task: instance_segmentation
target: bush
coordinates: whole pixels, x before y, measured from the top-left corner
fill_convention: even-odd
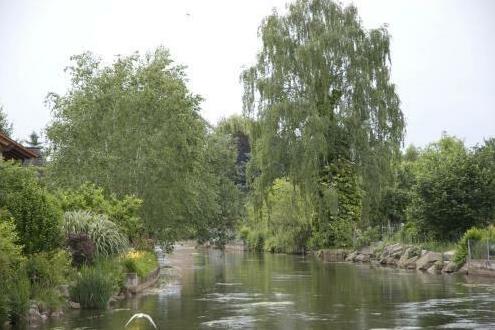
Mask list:
[[[92,264],[95,258],[96,250],[95,244],[90,238],[88,234],[82,233],[76,233],[68,235],[67,244],[71,252],[72,258],[72,265],[79,267],[85,264]]]
[[[83,266],[81,269],[80,275],[77,279],[75,286],[71,290],[71,299],[81,304],[81,308],[100,309],[106,308],[108,302],[114,291],[114,284],[111,277],[107,276],[108,274],[98,267]]]
[[[96,215],[86,211],[71,211],[65,213],[64,216],[62,228],[64,234],[69,238],[70,235],[79,234],[84,234],[88,236],[95,245],[96,256],[110,256],[119,254],[127,250],[129,246],[129,244],[126,236],[121,233],[117,225],[112,222],[104,215]]]
[[[15,227],[11,219],[6,216],[5,213],[0,210],[0,292],[3,294],[0,294],[0,325],[8,320],[10,311],[9,300],[9,296],[13,294],[14,280],[18,273],[24,258],[22,257],[21,253],[22,247],[16,244],[18,238],[15,231]]]
[[[144,278],[158,267],[158,262],[156,256],[153,252],[147,251],[130,251],[124,258],[123,262],[126,272],[131,273],[136,273],[140,278]]]
[[[491,239],[495,238],[495,226],[490,226],[484,229],[474,228],[467,230],[457,244],[454,259],[455,263],[459,265],[463,264],[465,262],[468,255],[468,240],[477,241]]]
[[[27,275],[34,290],[41,289],[55,288],[57,286],[65,283],[70,274],[71,269],[70,266],[70,257],[66,250],[59,250],[51,252],[43,252],[31,255],[26,262],[26,269]]]
[[[353,243],[353,247],[357,249],[362,247],[371,245],[371,243],[376,242],[378,242],[381,238],[380,231],[378,227],[368,227],[367,229],[363,230],[356,230],[355,233],[355,238]]]
[[[90,183],[86,183],[75,189],[59,190],[57,196],[60,202],[60,205],[64,212],[71,211],[78,211],[82,210],[90,212],[94,214],[104,214],[108,216],[109,220],[117,224],[121,232],[128,236],[128,239],[132,242],[138,241],[143,237],[144,231],[144,225],[139,215],[142,204],[142,200],[134,196],[127,195],[120,199],[112,195],[109,197],[105,196],[103,189],[96,186]]]
[[[259,251],[263,251],[264,249],[265,239],[265,235],[263,232],[256,230],[251,230],[248,235],[247,238],[248,248],[252,250]]]
[[[25,323],[27,313],[29,308],[30,290],[30,283],[28,279],[24,272],[19,272],[13,280],[11,289],[9,293],[9,319],[12,325],[18,326]]]
[[[408,211],[408,219],[416,223],[418,228],[428,239],[444,241],[451,241],[458,240],[461,235],[473,226],[485,227],[495,215],[495,205],[493,201],[495,197],[495,171],[492,170],[493,166],[486,162],[484,157],[466,148],[461,140],[453,137],[444,136],[436,143],[430,144],[421,154],[415,165],[416,183],[413,187],[412,201]]]
[[[60,246],[61,238],[59,226],[60,222],[61,214],[60,210],[52,197],[40,183],[34,171],[30,169],[22,167],[14,163],[0,160],[0,167],[2,174],[0,177],[0,185],[2,189],[0,196],[0,207],[7,211],[13,219],[19,238],[19,243],[23,246],[24,252],[28,254],[33,253],[52,250]]]

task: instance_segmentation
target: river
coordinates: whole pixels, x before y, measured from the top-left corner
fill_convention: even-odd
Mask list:
[[[419,272],[372,266],[368,264],[324,263],[312,256],[277,255],[248,253],[239,251],[197,250],[180,246],[171,257],[169,261],[180,269],[180,277],[176,280],[165,280],[156,288],[138,297],[123,301],[109,311],[71,311],[61,319],[47,322],[41,329],[123,329],[128,319],[136,312],[149,313],[160,329],[396,329],[486,329],[495,328],[495,282],[482,278],[475,279],[460,275],[435,275]],[[152,329],[143,318],[132,323],[127,329]]]

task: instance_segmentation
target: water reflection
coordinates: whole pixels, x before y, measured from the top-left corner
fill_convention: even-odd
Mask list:
[[[341,263],[327,264],[310,257],[243,253],[239,251],[224,252],[216,250],[200,251],[184,248],[177,251],[169,262],[180,266],[180,281],[166,281],[158,288],[140,297],[122,302],[115,310],[104,312],[81,311],[72,312],[62,320],[46,324],[44,328],[72,329],[85,327],[89,329],[121,329],[131,315],[138,311],[150,314],[161,329],[223,329],[227,328],[286,329],[414,329],[419,328],[480,329],[495,328],[495,302],[494,287],[489,280],[482,283],[456,275],[432,275],[424,273],[363,265]],[[135,329],[145,329],[145,323],[135,325]]]

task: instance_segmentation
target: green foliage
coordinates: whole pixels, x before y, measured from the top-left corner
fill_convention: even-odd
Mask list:
[[[156,270],[159,265],[156,256],[153,252],[149,251],[133,251],[124,256],[123,262],[126,272],[131,273],[136,273],[140,278],[144,278],[148,275],[153,271]]]
[[[35,254],[29,256],[25,266],[26,272],[29,279],[35,295],[42,296],[37,290],[54,288],[66,282],[71,272],[70,262],[71,263],[70,255],[64,250],[56,250],[58,251],[46,252],[42,252]]]
[[[420,231],[434,240],[456,240],[469,228],[475,226],[485,226],[495,218],[495,188],[495,172],[492,165],[483,164],[478,155],[465,147],[463,142],[453,137],[444,136],[436,143],[430,144],[420,155],[415,165],[416,182],[412,190],[412,200],[408,212],[408,220],[415,222]]]
[[[113,195],[107,197],[104,193],[103,189],[97,187],[93,184],[87,182],[74,189],[69,189],[59,190],[56,195],[63,211],[74,211],[83,210],[98,214],[104,214],[108,216],[109,220],[118,225],[120,230],[127,235],[131,242],[136,242],[143,238],[144,232],[144,224],[139,215],[142,204],[142,200],[131,195],[127,195],[120,199]]]
[[[422,241],[423,241],[420,231],[417,226],[418,225],[414,222],[407,222],[401,229],[398,234],[399,234],[400,240],[401,242],[409,244],[414,243],[418,243]]]
[[[24,168],[17,164],[0,160],[0,208],[4,209],[13,218],[19,238],[19,242],[23,247],[24,252],[28,254],[43,251],[50,251],[60,246],[61,238],[59,228],[61,213],[52,195],[41,184],[36,174],[32,169]]]
[[[390,160],[398,154],[404,131],[404,121],[395,87],[390,81],[389,48],[389,36],[386,28],[363,30],[355,7],[342,7],[331,0],[299,0],[289,5],[285,16],[275,12],[264,20],[260,28],[262,46],[254,66],[244,71],[242,78],[244,85],[244,110],[246,115],[257,120],[252,130],[253,146],[253,160],[251,173],[256,176],[254,185],[258,195],[265,195],[276,178],[286,177],[299,188],[315,209],[313,244],[318,247],[337,246],[350,246],[352,229],[361,216],[366,222],[376,208],[381,187],[390,170]],[[336,204],[337,199],[339,204],[338,215],[330,215],[332,210],[326,207]],[[261,208],[262,198],[257,198],[254,207]],[[346,174],[338,178],[341,171],[351,174],[345,179]],[[348,181],[338,189],[339,181]]]
[[[71,290],[71,299],[81,304],[81,307],[92,309],[103,309],[107,307],[108,302],[114,291],[115,287],[112,277],[107,274],[102,268],[96,267],[83,266],[77,279],[75,285]]]
[[[0,132],[8,136],[10,138],[13,132],[13,124],[8,122],[7,116],[2,105],[0,105]]]
[[[483,229],[473,227],[466,231],[462,237],[457,244],[456,248],[456,252],[454,256],[454,260],[459,266],[465,262],[468,255],[468,241],[470,240],[472,241],[491,240],[495,239],[495,226],[489,226]]]
[[[11,219],[7,217],[5,213],[0,210],[0,292],[3,294],[0,294],[0,324],[2,324],[8,320],[10,311],[9,296],[13,294],[14,285],[15,279],[18,275],[19,270],[23,262],[22,247],[16,244],[18,240],[14,225]]]
[[[371,243],[380,241],[381,237],[380,231],[378,227],[369,227],[364,230],[359,230],[359,229],[354,232],[354,235],[353,248],[358,249],[365,246],[369,246],[372,244]]]
[[[263,251],[265,246],[265,233],[261,231],[256,229],[251,229],[247,234],[246,239],[248,247],[250,250],[259,251]]]
[[[41,310],[50,312],[59,311],[67,304],[66,298],[62,296],[60,290],[57,288],[37,288],[34,295],[30,296],[36,301],[38,306]]]
[[[42,147],[42,144],[40,140],[40,136],[34,131],[32,131],[32,132],[29,136],[29,140],[26,141],[27,144],[31,147],[35,147],[39,148]]]
[[[18,326],[25,324],[26,320],[27,313],[29,308],[30,290],[30,283],[27,277],[24,272],[19,272],[12,281],[12,285],[9,292],[9,319],[11,324]]]
[[[246,238],[249,246],[253,249],[258,250],[262,249],[273,252],[283,252],[292,253],[301,252],[306,249],[311,230],[312,209],[302,195],[298,187],[294,186],[287,179],[276,179],[266,199],[262,208],[258,210],[251,206],[248,209],[248,223],[249,231]],[[244,230],[246,235],[247,229]]]
[[[320,204],[318,208],[320,211],[320,215],[313,223],[313,234],[310,245],[314,248],[339,247],[348,247],[353,245],[353,232],[361,217],[362,203],[362,193],[357,176],[354,172],[350,163],[340,160],[339,161],[325,168],[325,176],[321,178],[320,189]]]
[[[251,148],[250,127],[252,126],[253,122],[247,118],[238,115],[234,115],[220,121],[215,129],[216,133],[228,135],[232,140],[233,138],[237,151],[237,155],[235,163],[236,173],[234,181],[237,187],[243,192],[247,192],[249,188],[247,182],[247,165],[251,156]]]
[[[209,242],[221,247],[234,236],[234,231],[243,211],[243,199],[240,191],[236,185],[237,174],[236,169],[236,162],[237,152],[234,139],[228,134],[221,133],[221,130],[216,130],[208,136],[206,153],[207,157],[205,166],[207,167],[203,183],[204,182],[209,184],[201,189],[206,192],[203,200],[208,202],[203,209],[203,216],[196,224],[196,231],[195,235],[199,242]]]
[[[112,222],[104,215],[95,214],[85,211],[69,211],[64,214],[62,228],[64,234],[68,239],[71,234],[86,234],[95,245],[97,256],[110,256],[119,254],[125,251],[129,248],[127,237],[120,232],[118,226]]]
[[[54,182],[65,187],[77,187],[86,182],[91,182],[119,197],[130,195],[143,199],[141,214],[149,233],[164,240],[172,241],[178,237],[190,232],[192,225],[199,222],[205,211],[213,213],[215,200],[208,191],[208,171],[205,165],[205,152],[207,125],[199,114],[200,97],[191,93],[187,88],[184,68],[174,64],[167,50],[160,48],[143,56],[136,54],[119,58],[109,66],[104,66],[101,60],[88,53],[72,57],[74,64],[69,70],[73,85],[65,95],[50,94],[49,99],[54,119],[46,131],[52,146],[48,177]]]

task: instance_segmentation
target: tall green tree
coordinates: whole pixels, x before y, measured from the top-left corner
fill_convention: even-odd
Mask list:
[[[336,173],[346,172],[358,178],[360,183],[350,195],[359,194],[359,189],[364,189],[363,211],[354,213],[353,221],[357,222],[362,214],[366,222],[380,194],[381,180],[389,170],[390,159],[398,154],[403,139],[404,121],[394,84],[390,82],[390,38],[386,27],[369,30],[363,29],[355,7],[351,6],[344,8],[331,0],[298,0],[288,6],[286,15],[281,15],[276,12],[266,18],[260,27],[261,49],[257,57],[257,63],[243,72],[242,77],[245,92],[243,97],[245,114],[257,121],[253,134],[253,160],[259,172],[256,182],[257,190],[266,192],[276,177],[287,177],[306,194],[310,195],[317,211],[312,225],[315,231],[328,227],[326,223],[332,220],[324,206],[334,204],[345,218],[347,207],[338,207],[347,199],[344,192],[335,192]],[[324,201],[327,197],[337,199],[337,204]],[[340,165],[345,166],[339,169],[333,168]],[[323,235],[330,238],[331,232]]]
[[[215,129],[216,132],[230,136],[231,140],[235,143],[237,151],[235,166],[237,172],[235,180],[236,185],[244,192],[248,192],[247,177],[246,179],[247,165],[251,156],[251,144],[250,131],[251,121],[245,117],[237,115],[234,115],[220,121]]]
[[[495,217],[495,158],[494,149],[490,142],[485,145],[474,150],[467,149],[463,142],[457,138],[445,135],[437,142],[430,144],[421,153],[414,166],[415,168],[416,182],[412,188],[412,201],[408,211],[408,220],[415,224],[424,238],[443,240],[458,240],[467,229],[473,226],[484,226],[490,223]]]
[[[0,132],[10,137],[12,135],[13,131],[13,124],[8,121],[7,116],[7,115],[4,110],[3,106],[0,105]]]
[[[72,57],[74,65],[68,68],[73,84],[65,95],[49,94],[53,121],[46,131],[51,144],[51,160],[49,174],[52,180],[63,186],[77,187],[87,181],[103,187],[107,193],[112,192],[118,196],[133,195],[143,199],[142,214],[150,232],[166,240],[173,240],[204,215],[214,213],[214,197],[207,190],[207,184],[204,180],[207,125],[199,114],[200,97],[191,93],[187,88],[184,67],[174,64],[167,50],[160,48],[143,56],[138,54],[119,58],[109,66],[105,66],[100,59],[89,53]]]
[[[236,140],[229,134],[226,134],[218,127],[208,135],[204,180],[208,185],[204,188],[215,201],[211,204],[215,206],[212,213],[205,213],[196,226],[196,237],[200,242],[204,242],[208,241],[218,246],[222,246],[234,237],[235,231],[238,224],[243,213],[244,208],[241,187],[237,185],[238,175],[236,163],[238,156]]]
[[[30,147],[34,147],[38,148],[42,147],[42,143],[40,140],[40,136],[34,131],[33,130],[29,136],[29,139],[25,141]]]

